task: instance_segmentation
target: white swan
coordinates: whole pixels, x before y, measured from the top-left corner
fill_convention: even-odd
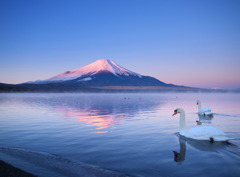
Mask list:
[[[179,130],[180,135],[185,136],[185,137],[197,140],[210,140],[211,142],[216,141],[226,141],[232,139],[234,138],[232,138],[226,137],[226,134],[222,131],[217,129],[217,128],[210,126],[199,126],[192,128],[188,131],[186,131],[185,126],[185,111],[181,108],[177,108],[172,116],[177,115],[175,114],[180,113],[180,130]]]
[[[201,105],[201,101],[199,100],[197,100],[198,110],[198,114],[202,115],[211,116],[212,115],[211,108],[210,107],[206,107],[202,108]]]

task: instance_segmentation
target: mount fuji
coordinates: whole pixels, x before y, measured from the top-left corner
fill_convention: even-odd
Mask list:
[[[142,93],[151,92],[159,92],[178,91],[183,92],[187,91],[198,92],[225,92],[221,90],[204,89],[182,86],[170,84],[165,83],[153,77],[147,76],[142,75],[131,71],[123,67],[118,65],[112,61],[104,59],[100,59],[95,62],[76,70],[70,71],[66,71],[62,73],[45,80],[32,81],[24,83],[18,84],[12,84],[0,83],[0,92],[85,92],[87,93],[92,92],[96,93],[107,92],[113,93],[118,92],[138,92]]]
[[[25,84],[48,84],[52,83],[59,84],[80,86],[87,87],[96,87],[117,86],[160,86],[173,87],[176,85],[168,84],[164,83],[153,77],[148,76],[144,76],[140,74],[131,71],[123,67],[118,65],[112,61],[104,59],[100,59],[95,62],[76,70],[70,71],[65,71],[65,72],[45,80],[23,83]]]
[[[45,80],[32,81],[24,83],[18,84],[10,84],[0,83],[0,92],[88,92],[86,93],[92,92],[96,93],[103,92],[108,92],[112,93],[119,92],[152,92],[179,91],[208,92],[215,92],[217,91],[222,92],[222,90],[203,89],[190,87],[181,86],[170,84],[165,83],[153,77],[147,76],[142,75],[131,71],[123,67],[118,65],[112,61],[104,59],[100,59],[95,62],[76,70],[71,71],[67,71]]]

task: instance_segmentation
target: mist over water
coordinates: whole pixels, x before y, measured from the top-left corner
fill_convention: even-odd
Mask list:
[[[240,170],[240,94],[186,93],[137,94],[55,94],[25,94],[0,94],[0,158],[10,163],[14,162],[22,168],[40,176],[52,175],[72,176],[81,175],[76,172],[78,168],[84,164],[90,164],[132,176],[208,176],[212,177],[223,176],[240,176]],[[179,115],[172,117],[173,111],[179,107],[185,108],[186,116],[186,122],[187,130],[195,126],[211,125],[225,132],[229,137],[236,138],[228,143],[211,143],[207,141],[195,141],[179,136]],[[212,107],[213,117],[199,117],[197,113],[198,109],[196,102],[200,98],[203,107]],[[173,150],[177,153],[174,157]],[[65,171],[62,167],[67,167]]]

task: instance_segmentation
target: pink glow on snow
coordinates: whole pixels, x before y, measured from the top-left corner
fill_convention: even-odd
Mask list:
[[[113,62],[114,61],[104,59],[100,59],[95,62],[81,68],[73,71],[67,71],[63,73],[53,77],[47,80],[47,81],[62,80],[71,80],[85,75],[89,75],[90,76],[99,72],[103,71],[107,71],[112,73],[115,75],[123,75],[127,76],[132,75],[136,76],[141,77],[141,75],[133,72],[122,67]]]

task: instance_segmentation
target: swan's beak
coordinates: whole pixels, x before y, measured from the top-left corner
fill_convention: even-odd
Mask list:
[[[177,114],[176,110],[172,116],[176,115]]]

